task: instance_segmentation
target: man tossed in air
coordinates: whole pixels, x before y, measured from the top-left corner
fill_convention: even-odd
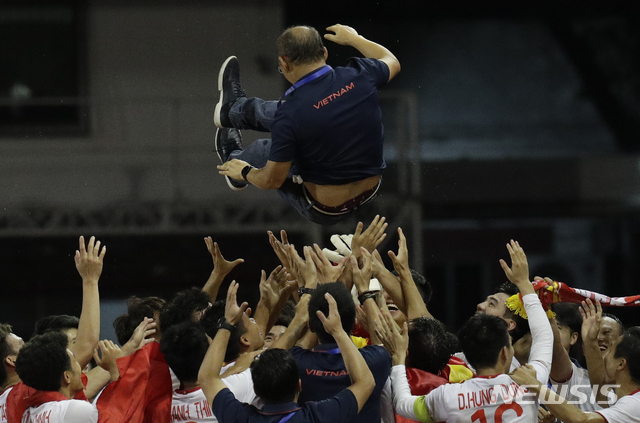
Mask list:
[[[337,24],[328,28],[325,38],[338,44],[352,46],[365,58],[352,58],[345,67],[332,68],[326,64],[328,53],[318,32],[313,27],[295,26],[284,31],[277,41],[278,69],[292,86],[278,102],[246,97],[240,85],[238,59],[230,56],[221,67],[218,80],[220,99],[215,109],[214,122],[220,128],[216,134],[216,149],[223,164],[218,167],[219,173],[225,177],[231,189],[240,190],[251,184],[262,189],[277,189],[281,197],[307,219],[320,224],[335,224],[361,206],[373,200],[380,185],[382,172],[386,166],[383,156],[383,128],[377,90],[398,74],[401,64],[387,48],[361,37],[353,28]],[[272,139],[259,139],[243,150],[239,128],[271,132]]]

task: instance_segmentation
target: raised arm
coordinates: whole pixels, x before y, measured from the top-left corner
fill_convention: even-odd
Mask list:
[[[281,337],[270,346],[270,349],[277,348],[288,350],[294,346],[302,336],[309,320],[308,311],[308,306],[311,295],[309,294],[303,294],[295,309],[295,313],[294,317]]]
[[[273,189],[277,189],[283,184],[287,177],[292,162],[276,162],[268,160],[264,168],[252,168],[248,174],[246,180],[242,175],[242,170],[250,163],[237,159],[233,159],[217,166],[220,175],[228,176],[239,181],[245,181],[263,190]]]
[[[348,26],[337,24],[326,28],[327,31],[333,32],[333,34],[329,33],[324,36],[327,40],[333,41],[338,44],[352,46],[367,58],[373,58],[386,63],[389,68],[389,81],[395,77],[400,71],[400,64],[397,58],[385,47],[369,40],[358,34],[356,30]]]
[[[79,236],[79,247],[74,257],[76,268],[82,279],[83,295],[82,308],[79,323],[77,336],[75,344],[70,348],[75,355],[82,369],[88,364],[92,357],[100,335],[100,314],[99,281],[103,268],[103,262],[106,251],[106,246],[101,247],[101,242],[96,240],[93,235],[85,248],[85,237]]]
[[[582,307],[579,309],[583,319],[582,329],[583,349],[587,365],[590,382],[595,393],[596,391],[596,399],[606,408],[608,403],[605,395],[603,395],[600,388],[606,381],[606,376],[603,356],[600,350],[597,339],[601,324],[602,316],[602,307],[598,300],[595,305],[589,298],[582,303]]]
[[[501,259],[500,263],[508,279],[516,285],[522,295],[522,299],[527,316],[531,333],[532,341],[531,349],[529,357],[530,362],[536,361],[540,364],[538,368],[539,372],[538,376],[543,383],[547,383],[551,366],[553,351],[553,333],[548,319],[540,301],[534,290],[529,278],[528,262],[524,251],[517,241],[512,240],[506,245],[511,258],[512,265],[510,268],[505,261]]]
[[[364,310],[366,317],[368,327],[373,329],[376,320],[380,313],[376,299],[376,292],[369,291],[369,285],[371,277],[372,257],[370,253],[361,246],[363,258],[362,270],[358,266],[358,262],[354,256],[350,257],[350,264],[352,268],[354,283],[357,289],[358,294],[358,298]],[[369,331],[370,337],[372,345],[378,345],[382,343],[374,331]]]
[[[262,333],[268,333],[280,312],[281,312],[288,297],[292,292],[291,287],[287,282],[290,275],[286,269],[279,265],[270,274],[267,279],[264,269],[261,273],[261,278],[259,286],[260,292],[260,298],[254,314],[254,319],[260,328]],[[283,302],[280,297],[284,298]]]
[[[201,387],[209,404],[212,404],[215,397],[220,391],[226,388],[220,377],[220,373],[223,363],[225,354],[229,340],[230,332],[229,328],[223,325],[217,332],[215,337],[209,347],[200,368],[198,376],[198,383]],[[249,304],[245,302],[238,306],[237,299],[238,284],[233,280],[227,291],[226,305],[224,317],[228,325],[235,326],[240,322],[244,313]]]
[[[347,372],[351,379],[352,384],[347,389],[351,390],[357,400],[359,413],[373,391],[375,384],[375,380],[363,357],[353,343],[350,336],[343,330],[335,299],[329,293],[325,293],[325,297],[329,305],[329,314],[327,317],[318,309],[317,314],[328,334],[334,338],[342,355]]]
[[[406,239],[401,228],[398,228],[399,239],[398,243],[399,247],[397,256],[393,251],[389,251],[388,253],[398,274],[404,296],[405,303],[407,310],[407,317],[409,320],[420,317],[434,318],[428,310],[413,279],[409,265],[408,251]]]
[[[207,249],[212,257],[214,267],[208,279],[202,289],[202,291],[208,294],[211,302],[215,302],[216,300],[219,289],[226,276],[238,265],[245,261],[241,258],[231,261],[227,261],[222,255],[218,244],[209,236],[204,238]]]

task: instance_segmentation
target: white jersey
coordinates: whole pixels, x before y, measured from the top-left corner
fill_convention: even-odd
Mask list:
[[[13,386],[8,388],[0,394],[0,423],[5,423],[7,422],[6,409],[6,403],[9,392],[13,389]]]
[[[185,422],[204,423],[217,422],[216,418],[213,414],[204,394],[200,387],[189,390],[175,390],[173,394],[171,410],[171,423],[176,422]],[[238,401],[254,405],[260,409],[262,404],[253,389],[253,385],[250,368],[244,371],[222,379],[222,381],[226,386],[234,395]]]
[[[45,403],[37,407],[31,407],[26,410],[22,419],[22,423],[98,423],[98,411],[93,405],[86,401],[73,399],[64,401],[53,401]]]
[[[445,421],[450,422],[478,423],[494,422],[498,423],[507,422],[537,422],[539,403],[536,395],[524,387],[519,386],[508,374],[501,374],[491,377],[476,377],[461,383],[443,385],[423,396],[412,396],[407,379],[405,366],[397,365],[392,368],[391,375],[395,410],[400,416],[425,423]],[[523,297],[523,302],[528,316],[532,337],[532,344],[529,363],[536,371],[536,377],[543,384],[547,385],[551,364],[553,345],[553,334],[548,319],[536,294],[530,294]]]
[[[581,410],[585,412],[597,411],[603,408],[596,403],[597,401],[591,387],[588,371],[572,362],[572,375],[567,381],[560,383],[550,379],[551,388],[560,396],[566,399],[570,404],[574,405]]]
[[[640,390],[621,398],[613,405],[608,408],[596,411],[599,414],[605,419],[607,423],[640,423]]]

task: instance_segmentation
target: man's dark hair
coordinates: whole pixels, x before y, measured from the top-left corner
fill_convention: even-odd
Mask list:
[[[217,323],[220,318],[224,317],[224,313],[226,304],[226,300],[218,300],[205,312],[200,322],[209,337],[214,338],[218,330]],[[240,339],[247,331],[242,321],[242,319],[235,328],[231,332],[224,359],[225,362],[229,362],[234,360],[240,355]]]
[[[455,347],[454,339],[448,331],[443,323],[433,318],[420,317],[412,320],[409,327],[409,341],[407,361],[408,366],[432,373],[437,374],[446,366],[452,354],[456,352]]]
[[[255,393],[267,404],[273,404],[291,402],[294,400],[298,388],[299,374],[298,366],[293,356],[289,351],[281,349],[268,349],[252,362],[251,367],[251,371]]]
[[[288,327],[295,315],[295,301],[290,300],[285,303],[284,308],[276,320],[273,326],[278,325]]]
[[[427,281],[425,277],[414,269],[410,269],[411,275],[420,294],[422,298],[425,305],[428,305],[432,297],[433,292],[431,284]],[[395,268],[392,272],[395,276],[400,275]]]
[[[334,282],[325,284],[319,285],[311,295],[308,308],[309,310],[309,327],[318,337],[320,343],[335,343],[334,338],[326,332],[322,323],[318,317],[316,312],[319,310],[323,312],[328,317],[329,309],[328,303],[325,297],[325,293],[329,293],[335,299],[343,328],[347,334],[350,334],[352,328],[355,322],[356,310],[353,299],[349,291],[342,282]]]
[[[625,358],[627,362],[627,366],[629,370],[630,377],[635,384],[640,384],[640,326],[635,326],[628,329],[624,334],[620,342],[616,346],[614,358]]]
[[[551,310],[556,314],[556,320],[560,325],[568,327],[572,333],[577,333],[578,337],[576,343],[570,347],[569,355],[580,363],[585,363],[585,360],[582,347],[581,326],[582,328],[582,317],[579,310],[580,308],[580,303],[552,303],[550,306]]]
[[[155,313],[160,313],[167,303],[164,299],[157,297],[147,297],[141,298],[133,296],[127,300],[127,313],[120,316],[114,320],[113,325],[119,344],[124,345],[130,339],[138,325],[143,321],[145,317],[154,319]],[[156,321],[156,327],[159,327],[159,323]]]
[[[509,331],[513,344],[530,332],[528,320],[516,314],[505,305],[505,312],[504,317],[512,320],[516,323],[516,327]],[[520,293],[516,285],[508,281],[500,285],[495,293],[502,293],[506,294],[510,297]]]
[[[7,337],[12,333],[12,328],[10,324],[0,323],[0,387],[2,387],[6,382],[7,377],[6,368],[4,363],[8,355],[14,353],[10,349],[9,345],[7,341]]]
[[[77,317],[68,315],[49,315],[51,316],[46,316],[36,321],[34,335],[40,335],[51,332],[60,332],[67,329],[78,328],[79,326],[79,320]]]
[[[200,323],[192,322],[185,322],[171,326],[163,335],[160,342],[160,349],[167,363],[181,382],[197,382],[199,369],[206,354],[209,345],[204,327]]]
[[[458,332],[458,339],[462,350],[469,363],[477,370],[492,367],[496,365],[499,358],[499,354],[503,347],[510,347],[510,342],[507,323],[502,319],[496,316],[485,314],[476,314],[467,321]]]
[[[624,324],[622,322],[618,317],[610,313],[603,313],[601,318],[609,318],[613,320],[617,323],[619,327],[620,335],[624,334],[626,329]]]
[[[61,383],[64,372],[71,369],[71,365],[70,358],[67,352],[68,344],[68,339],[66,335],[60,332],[49,332],[42,335],[36,335],[24,344],[16,361],[16,370],[22,382],[28,386],[35,389],[45,391],[59,391],[61,387]]]
[[[194,313],[203,311],[207,309],[209,305],[209,296],[199,288],[193,287],[188,289],[178,292],[170,302],[165,306],[160,315],[160,326],[163,333],[171,326],[177,324],[187,321],[193,321]]]
[[[278,56],[285,57],[287,61],[295,65],[312,64],[324,59],[324,45],[321,36],[315,28],[307,26],[293,26],[286,29],[279,37],[276,44],[276,48]]]

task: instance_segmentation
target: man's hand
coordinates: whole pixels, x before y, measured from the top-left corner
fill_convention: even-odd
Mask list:
[[[511,373],[509,375],[518,385],[525,386],[537,394],[540,392],[540,383],[536,377],[536,370],[529,364],[519,367]]]
[[[268,231],[269,242],[281,263],[284,268],[290,269],[292,268],[291,261],[288,252],[285,247],[285,246],[289,245],[288,237],[285,231],[281,229],[281,240],[278,240],[272,232]]]
[[[217,168],[219,170],[219,174],[241,181],[245,180],[241,172],[249,163],[241,160],[235,159],[226,162],[221,165],[218,165]]]
[[[557,421],[555,416],[540,406],[538,410],[538,423],[554,423]]]
[[[351,27],[339,24],[334,25],[326,28],[326,30],[334,34],[329,33],[324,35],[324,38],[328,40],[336,43],[342,45],[352,45],[354,39],[360,36],[359,35],[356,30]]]
[[[263,300],[268,310],[270,310],[277,304],[284,290],[290,291],[290,287],[287,282],[290,276],[291,276],[286,269],[279,265],[271,272],[268,278],[266,276],[266,272],[262,270],[260,283],[259,285],[261,302]]]
[[[369,287],[371,278],[372,266],[372,255],[363,247],[361,247],[362,263],[362,268],[358,268],[358,262],[354,256],[350,256],[350,264],[352,269],[353,279],[355,285],[358,291],[358,294],[362,294],[369,291]]]
[[[79,236],[79,250],[76,250],[74,259],[78,272],[84,281],[97,283],[101,275],[103,268],[103,262],[106,251],[106,246],[103,246],[100,250],[101,242],[96,240],[94,236],[91,236],[87,247],[85,249],[85,241],[83,236]]]
[[[316,244],[314,244],[315,253],[312,252],[311,256],[316,266],[318,275],[318,283],[329,283],[338,281],[343,268],[347,260],[346,256],[340,259],[337,265],[333,265],[327,258],[320,247]]]
[[[401,228],[398,228],[399,239],[398,244],[398,252],[397,256],[392,250],[388,251],[388,254],[392,261],[394,268],[398,271],[399,275],[402,275],[410,272],[407,243],[406,239]]]
[[[342,325],[340,316],[337,309],[337,304],[334,298],[329,293],[325,293],[325,299],[327,300],[329,307],[329,312],[327,317],[321,310],[317,310],[317,315],[323,325],[326,332],[335,338],[336,333],[344,332]]]
[[[388,225],[385,221],[385,217],[381,217],[376,215],[367,229],[363,231],[363,226],[362,222],[359,222],[353,235],[351,244],[352,254],[356,256],[359,260],[361,256],[361,246],[371,253],[379,246],[386,237],[385,231]]]
[[[393,365],[405,364],[409,340],[408,331],[408,325],[405,321],[401,331],[400,329],[386,308],[385,308],[374,322],[376,335],[391,356]]]
[[[317,285],[317,270],[314,262],[312,258],[312,248],[307,246],[303,247],[304,259],[301,258],[295,249],[293,245],[288,245],[286,249],[291,259],[292,269],[294,271],[295,277],[298,281],[299,286],[303,286],[307,288],[315,289]]]
[[[583,320],[581,331],[582,338],[585,343],[596,343],[600,329],[602,317],[602,308],[600,302],[596,300],[595,307],[591,299],[585,299],[587,300],[582,302],[582,306],[579,310]]]
[[[523,296],[535,292],[529,278],[529,271],[527,259],[523,249],[522,249],[517,241],[512,240],[506,245],[510,255],[512,264],[511,269],[503,259],[500,259],[500,264],[509,280],[517,286]]]
[[[94,351],[94,359],[99,366],[110,373],[112,381],[119,379],[119,371],[116,362],[117,359],[123,356],[121,349],[110,340],[103,340],[98,342],[98,345]],[[99,353],[99,352],[101,352],[101,357]]]
[[[213,242],[212,238],[209,236],[204,238],[207,249],[212,257],[214,267],[213,272],[216,272],[218,276],[222,278],[228,274],[239,264],[244,263],[244,259],[241,258],[231,261],[226,260],[222,255],[219,246],[217,242]]]
[[[244,302],[238,307],[237,300],[237,293],[239,285],[234,281],[232,281],[228,289],[226,300],[225,311],[224,316],[226,321],[235,326],[241,321],[243,315],[247,309],[249,303]]]
[[[128,342],[122,346],[122,352],[124,356],[129,355],[146,345],[155,341],[155,339],[151,336],[156,333],[156,324],[153,318],[145,317],[143,321],[137,326]]]

